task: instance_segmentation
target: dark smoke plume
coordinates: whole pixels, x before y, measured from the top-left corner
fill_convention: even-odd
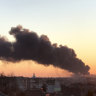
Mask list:
[[[42,63],[43,65],[47,65],[47,66],[51,64],[54,66],[64,69],[65,69],[71,72],[78,74],[89,74],[89,69],[90,69],[88,65],[86,65],[82,62],[83,61],[77,58],[75,53],[74,50],[65,46],[59,45],[61,46],[57,47],[57,44],[51,44],[50,40],[49,39],[46,35],[43,35],[39,37],[35,32],[31,32],[27,29],[23,29],[22,26],[18,26],[16,27],[11,28],[10,32],[11,36],[12,34],[16,40],[17,41],[13,42],[12,43],[2,37],[0,37],[0,59],[6,60],[9,61],[13,61],[11,62],[15,61],[18,62],[16,61],[27,60],[33,60],[39,62],[37,63]]]

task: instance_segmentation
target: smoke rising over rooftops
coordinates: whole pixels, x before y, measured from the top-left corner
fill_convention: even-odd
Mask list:
[[[35,32],[31,32],[27,29],[23,29],[22,26],[18,26],[16,27],[12,27],[9,33],[11,34],[9,35],[13,35],[16,40],[17,41],[11,42],[9,42],[9,41],[2,37],[0,37],[0,59],[15,62],[13,61],[18,62],[22,60],[33,60],[44,65],[50,65],[50,64],[56,67],[58,67],[62,69],[65,69],[71,72],[78,74],[89,74],[89,72],[88,72],[90,68],[87,64],[86,66],[83,61],[76,57],[76,55],[73,49],[69,48],[65,46],[61,45],[58,48],[56,43],[52,45],[49,39],[46,35],[42,35],[39,37]]]

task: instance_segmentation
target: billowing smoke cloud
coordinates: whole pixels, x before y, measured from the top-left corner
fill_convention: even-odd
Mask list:
[[[39,37],[35,32],[31,32],[27,29],[23,29],[22,26],[18,26],[16,27],[11,28],[10,33],[12,35],[15,37],[16,41],[11,43],[12,42],[10,42],[2,37],[0,37],[0,58],[4,60],[11,61],[13,62],[14,61],[29,60],[33,60],[44,65],[48,65],[47,66],[51,64],[54,66],[64,69],[65,69],[71,72],[78,74],[89,74],[89,69],[90,69],[88,65],[86,65],[82,62],[83,61],[77,58],[75,53],[74,50],[65,46],[59,45],[61,46],[57,47],[57,44],[51,44],[50,40],[49,39],[46,35],[43,35]]]

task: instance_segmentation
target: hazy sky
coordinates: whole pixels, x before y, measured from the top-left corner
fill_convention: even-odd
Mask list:
[[[26,28],[27,28],[36,32],[40,35],[43,34],[47,35],[54,44],[55,42],[59,44],[66,45],[69,47],[74,49],[78,57],[84,61],[86,65],[88,64],[91,68],[90,72],[93,74],[96,74],[95,70],[96,66],[95,64],[96,62],[96,17],[96,0],[0,0],[0,34],[8,37],[9,40],[13,40],[13,38],[12,37],[8,35],[8,32],[12,26],[16,26],[19,24]],[[15,65],[10,65],[8,68],[8,65],[2,65],[2,61],[0,67],[0,69],[1,71],[9,73],[10,72],[11,72],[22,75],[25,71],[26,70],[27,70],[25,75],[28,76],[33,73],[33,70],[33,69],[28,68],[26,69],[26,65],[29,61],[26,63],[25,61],[24,64],[25,67],[23,67],[19,64]],[[54,70],[53,74],[56,76],[63,75],[62,70],[54,68],[51,66],[50,66],[46,68],[48,69],[46,70],[50,70],[52,68],[53,72]],[[47,69],[43,66],[39,65],[37,66],[39,67],[35,70],[34,71],[38,76],[42,76],[37,71],[41,66],[44,70]],[[35,69],[37,65],[35,64],[34,66],[34,64],[30,66]],[[50,74],[50,72],[48,73],[44,72],[47,74],[42,75],[44,76]],[[59,70],[58,73],[55,74],[56,70]],[[30,71],[29,73],[27,69],[30,69]],[[16,73],[17,68],[19,71]],[[6,69],[6,70],[4,69],[5,67]],[[66,72],[64,73],[66,74],[67,74]],[[22,69],[22,73],[21,71]]]

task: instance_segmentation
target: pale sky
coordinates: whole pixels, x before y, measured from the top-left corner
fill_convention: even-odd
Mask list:
[[[90,70],[91,74],[96,74],[95,70],[96,66],[96,41],[96,0],[0,0],[0,34],[6,36],[9,40],[13,40],[12,38],[8,33],[8,32],[12,26],[13,27],[16,26],[20,24],[21,25],[25,28],[27,28],[33,31],[37,32],[38,35],[44,34],[47,35],[52,43],[56,43],[64,45],[66,45],[69,47],[74,49],[76,53],[78,58],[82,59],[82,61],[84,61],[87,66],[88,64],[91,68]],[[7,67],[1,63],[0,68],[0,70],[6,73],[13,73],[11,72],[25,76],[32,76],[29,74],[35,73],[35,71],[38,76],[41,76],[37,70],[41,70],[42,69],[37,69],[42,67],[40,66],[42,65],[31,65],[32,71],[30,68],[30,73],[26,68],[27,65],[26,65],[29,61],[25,64],[25,61],[24,63],[25,69],[20,65],[24,65],[20,63],[21,64],[16,65],[6,65]],[[54,71],[52,76],[60,76],[64,74],[69,74],[65,72],[63,74],[60,69],[57,69],[51,66],[45,68],[43,65],[42,68],[45,69],[50,70],[52,67]],[[49,73],[44,72],[47,73],[42,76],[48,75],[47,76],[51,75],[50,74],[50,71]],[[55,74],[56,70],[59,70],[58,73]],[[16,72],[17,68],[20,71]],[[35,70],[34,71],[32,70],[36,68],[38,68]],[[27,70],[25,75],[25,70]],[[6,69],[6,70],[4,69],[5,67]]]

